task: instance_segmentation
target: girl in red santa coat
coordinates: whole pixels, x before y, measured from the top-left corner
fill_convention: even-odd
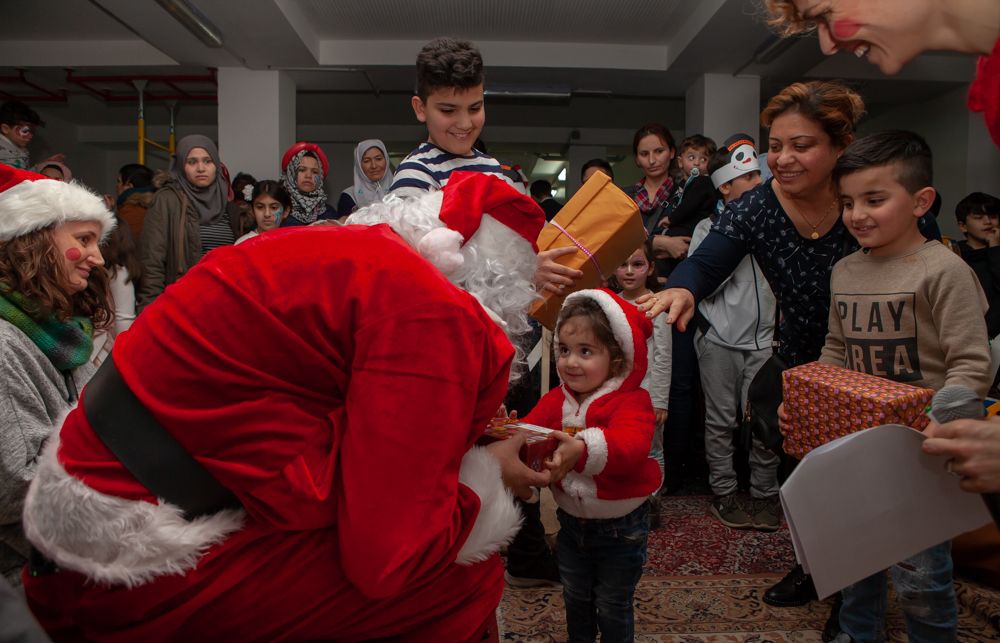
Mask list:
[[[640,385],[647,369],[647,341],[653,330],[650,322],[633,306],[607,290],[583,290],[566,298],[556,328],[557,370],[563,384],[543,397],[524,422],[566,431],[556,435],[561,444],[548,464],[554,481],[553,494],[559,506],[558,556],[570,641],[595,641],[599,629],[603,643],[633,641],[634,635],[633,595],[646,559],[646,544],[649,527],[649,495],[658,489],[662,481],[661,467],[649,454],[656,419],[649,395]]]

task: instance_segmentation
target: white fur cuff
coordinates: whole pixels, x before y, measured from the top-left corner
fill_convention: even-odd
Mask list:
[[[40,456],[36,474],[26,497],[23,519],[24,532],[32,544],[61,567],[83,574],[95,581],[132,587],[147,582],[159,575],[182,574],[196,566],[201,555],[210,547],[242,527],[244,515],[243,510],[229,510],[191,521],[185,520],[179,508],[162,502],[158,505],[101,494],[69,474],[57,459],[58,433],[54,433]]]
[[[594,476],[602,472],[606,466],[608,458],[608,447],[603,429],[598,428],[589,428],[577,433],[576,438],[583,440],[587,447],[587,459],[582,474],[586,476]]]
[[[480,509],[471,532],[458,554],[455,562],[465,565],[483,561],[499,550],[501,546],[512,541],[521,526],[522,518],[511,493],[502,482],[500,463],[484,447],[473,447],[462,459],[458,480],[478,495],[480,499]]]

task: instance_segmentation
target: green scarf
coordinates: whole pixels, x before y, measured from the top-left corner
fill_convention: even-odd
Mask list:
[[[91,355],[93,343],[93,322],[87,317],[73,317],[65,321],[60,321],[53,315],[43,322],[36,321],[25,312],[25,299],[20,293],[12,292],[5,296],[0,293],[0,317],[14,325],[29,337],[59,371],[64,372],[74,369],[87,362]]]

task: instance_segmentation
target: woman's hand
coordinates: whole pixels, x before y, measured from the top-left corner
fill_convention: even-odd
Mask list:
[[[665,425],[668,415],[667,409],[658,408],[654,408],[655,422],[657,426],[661,426]]]
[[[547,486],[551,481],[552,477],[550,471],[538,472],[533,470],[520,460],[519,453],[526,440],[525,436],[519,432],[504,440],[499,440],[484,447],[499,461],[503,483],[517,496],[525,500],[531,499],[533,495],[533,487]]]
[[[571,246],[543,251],[537,255],[538,263],[535,274],[534,281],[536,288],[539,292],[545,290],[558,295],[566,292],[567,287],[572,287],[575,281],[583,276],[582,271],[559,264],[555,260],[560,257],[571,255],[577,253],[577,248]]]
[[[557,439],[560,443],[553,455],[545,461],[545,465],[551,474],[551,482],[557,482],[563,479],[574,467],[586,450],[586,445],[584,441],[561,431],[553,431],[550,435]]]
[[[687,236],[673,236],[657,235],[652,237],[652,247],[655,258],[660,259],[682,259],[686,257],[690,243],[691,237]]]
[[[959,420],[942,424],[931,423],[923,433],[927,437],[922,446],[924,452],[934,455],[941,455],[950,458],[949,471],[961,476],[960,487],[965,491],[981,493],[1000,493],[1000,418],[995,417],[985,420]]]
[[[785,412],[783,401],[778,407],[777,411],[779,430],[783,436],[787,436],[791,429],[791,417]]]
[[[647,317],[652,319],[662,312],[667,311],[666,323],[676,325],[681,332],[685,331],[688,323],[693,317],[695,310],[694,296],[689,290],[681,288],[672,288],[666,290],[641,296],[636,300],[639,310],[646,313]]]

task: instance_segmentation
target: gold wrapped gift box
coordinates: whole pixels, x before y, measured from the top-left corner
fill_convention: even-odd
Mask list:
[[[541,293],[544,299],[534,305],[530,314],[547,328],[553,331],[564,297],[575,290],[598,287],[645,242],[646,234],[637,207],[631,198],[614,185],[607,175],[597,172],[589,179],[542,230],[537,241],[539,251],[575,246],[578,251],[574,254],[561,257],[556,261],[566,266],[581,270],[584,276],[570,289],[559,295],[545,291]]]

